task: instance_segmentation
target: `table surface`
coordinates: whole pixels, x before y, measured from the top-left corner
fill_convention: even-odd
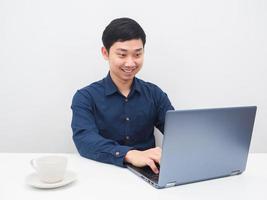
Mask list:
[[[66,199],[85,199],[89,200],[100,199],[125,199],[129,200],[146,199],[180,199],[217,199],[240,199],[244,200],[249,199],[267,199],[267,154],[249,154],[246,171],[241,175],[217,179],[178,186],[164,189],[156,189],[135,175],[127,169],[114,166],[93,161],[82,157],[77,154],[43,154],[21,153],[0,153],[0,175],[1,179],[0,188],[0,200],[9,200],[24,199],[28,200],[55,199],[59,200]],[[68,169],[77,173],[78,177],[74,183],[64,187],[53,189],[38,189],[28,186],[25,182],[25,177],[35,171],[30,164],[30,160],[45,155],[62,155],[68,157]]]

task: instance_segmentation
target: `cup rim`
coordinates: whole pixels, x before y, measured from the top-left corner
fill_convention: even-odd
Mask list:
[[[67,158],[63,156],[41,156],[43,157],[39,157],[35,159],[34,160],[38,163],[43,163],[52,164],[65,163],[67,162]]]

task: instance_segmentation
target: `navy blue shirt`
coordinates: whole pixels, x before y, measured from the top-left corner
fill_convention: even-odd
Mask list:
[[[165,93],[160,88],[153,84],[136,78],[134,78],[128,98],[122,95],[113,82],[109,74],[105,78],[79,90],[75,94],[72,101],[72,107],[73,114],[71,126],[73,131],[73,139],[77,149],[81,156],[91,159],[106,163],[110,163],[122,167],[124,166],[124,158],[127,152],[132,149],[143,150],[155,147],[154,130],[154,126],[158,128],[163,134],[164,129],[165,115],[167,110],[172,110],[174,109]]]

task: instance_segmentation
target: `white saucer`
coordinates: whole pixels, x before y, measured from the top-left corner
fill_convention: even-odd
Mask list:
[[[77,176],[75,172],[71,171],[66,171],[66,173],[64,179],[62,181],[54,183],[46,183],[39,180],[37,173],[33,173],[28,175],[25,180],[28,185],[38,188],[42,188],[45,189],[61,187],[71,183],[72,182],[76,180]]]

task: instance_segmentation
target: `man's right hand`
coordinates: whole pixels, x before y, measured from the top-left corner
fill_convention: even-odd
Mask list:
[[[155,163],[160,163],[161,155],[161,151],[162,151],[160,147],[156,147],[144,151],[134,150],[132,150],[128,151],[125,157],[125,162],[129,163],[137,167],[141,167],[148,166],[151,168],[154,173],[158,174],[159,172],[159,171]]]

